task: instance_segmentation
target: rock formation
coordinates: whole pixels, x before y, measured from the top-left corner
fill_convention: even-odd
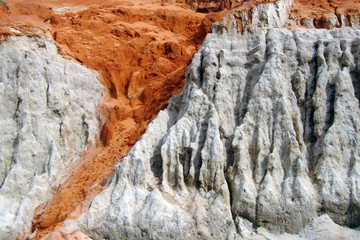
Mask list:
[[[222,10],[231,8],[233,6],[238,4],[238,2],[242,2],[243,1],[233,0],[219,0],[215,1],[207,0],[185,0],[186,4],[192,8],[194,10],[198,12],[217,12]]]
[[[351,29],[321,30],[302,30],[270,29],[240,36],[236,34],[210,34],[189,67],[182,95],[173,99],[166,110],[162,111],[148,127],[147,131],[127,156],[118,163],[111,186],[95,198],[88,212],[81,220],[83,229],[92,237],[119,238],[126,236],[130,238],[172,239],[211,238],[217,239],[236,238],[236,228],[240,234],[250,230],[245,227],[265,227],[271,231],[297,233],[312,219],[321,214],[327,214],[339,225],[357,226],[359,222],[359,160],[358,151],[360,114],[358,92],[358,44],[360,31]]]
[[[79,159],[79,154],[84,151],[91,142],[95,144],[95,137],[98,133],[100,124],[96,107],[101,100],[103,87],[99,82],[95,73],[80,65],[65,59],[58,55],[56,46],[50,41],[38,38],[25,37],[10,37],[0,42],[0,95],[1,103],[0,114],[1,118],[0,125],[0,167],[0,225],[1,239],[15,239],[20,232],[30,230],[34,210],[41,204],[45,204],[62,183],[60,177],[65,175]]]
[[[199,51],[194,57],[186,75],[186,84],[181,95],[173,98],[168,107],[148,126],[147,131],[126,157],[117,164],[111,185],[94,199],[88,212],[80,218],[80,228],[94,239],[106,238],[181,239],[232,239],[251,236],[258,227],[277,233],[299,233],[316,217],[327,213],[335,223],[353,227],[359,225],[359,162],[358,147],[360,129],[358,48],[360,31],[349,28],[329,30],[321,29],[285,29],[292,2],[284,0],[251,8],[251,18],[246,17],[237,21],[233,10],[213,26],[213,33],[208,35]],[[355,239],[360,236],[358,232],[351,232],[346,237]]]
[[[116,2],[110,0],[99,3],[95,1],[59,1],[53,0],[45,1],[16,1],[8,0],[10,10],[1,12],[0,35],[24,35],[35,36],[47,39],[54,39],[58,52],[79,63],[98,71],[100,76],[99,80],[104,84],[107,93],[100,110],[104,123],[99,134],[101,139],[97,143],[97,148],[82,156],[83,161],[78,164],[61,180],[63,184],[54,191],[55,195],[44,205],[40,205],[34,214],[31,235],[40,238],[47,234],[69,217],[76,218],[87,206],[90,199],[104,188],[116,162],[129,151],[131,147],[141,136],[147,125],[166,104],[169,98],[180,91],[183,85],[183,79],[188,63],[209,30],[212,22],[217,20],[222,14],[212,14],[205,18],[205,14],[197,13],[187,9],[181,4],[163,4],[146,1]]]
[[[179,239],[360,239],[359,232],[350,228],[358,227],[360,222],[360,161],[358,152],[360,139],[360,58],[359,1],[320,0],[316,2],[289,0],[208,1],[204,0],[170,1],[82,1],[75,2],[52,0],[26,3],[22,0],[8,0],[9,9],[1,7],[0,36],[0,56],[1,98],[6,104],[0,110],[2,129],[0,171],[0,239],[11,239]],[[213,21],[212,31],[202,42]],[[169,97],[181,91],[181,95],[175,96],[168,102]],[[161,108],[159,115],[145,128]],[[34,37],[15,37],[10,35],[26,35]],[[98,76],[85,67],[98,71]],[[186,68],[185,87],[182,82]]]

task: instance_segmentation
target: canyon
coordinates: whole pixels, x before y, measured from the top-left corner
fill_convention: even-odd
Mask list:
[[[359,77],[360,1],[324,0],[313,2],[303,0],[237,1],[115,1],[60,1],[56,0],[40,1],[9,0],[0,5],[0,86],[1,92],[0,225],[1,239],[269,239],[359,239],[360,211],[360,160],[358,151],[360,139]]]

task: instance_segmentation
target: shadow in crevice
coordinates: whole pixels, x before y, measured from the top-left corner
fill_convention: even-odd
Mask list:
[[[181,166],[182,164],[183,172],[183,177],[186,185],[189,185],[189,173],[191,165],[192,149],[193,148],[188,147],[184,147],[186,148],[183,148],[181,153],[179,155],[179,159]]]
[[[353,86],[356,98],[358,99],[358,104],[360,108],[360,72],[356,70],[352,71],[351,70],[350,74],[352,81]]]
[[[153,173],[154,177],[159,178],[160,183],[162,181],[162,177],[163,171],[162,165],[161,148],[161,144],[159,144],[156,148],[153,155],[150,160],[150,165],[152,173]]]
[[[328,84],[326,88],[327,104],[327,112],[325,122],[326,126],[325,130],[327,131],[332,125],[334,121],[334,112],[335,94],[335,84]]]

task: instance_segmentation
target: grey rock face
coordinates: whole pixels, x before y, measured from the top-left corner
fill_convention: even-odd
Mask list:
[[[147,131],[127,156],[117,164],[113,180],[109,187],[94,199],[89,210],[80,220],[81,229],[95,239],[107,238],[118,239],[122,237],[149,239],[219,239],[250,238],[256,233],[266,236],[260,230],[265,229],[271,233],[298,233],[319,216],[325,213],[337,224],[351,226],[359,225],[360,219],[360,170],[359,166],[360,120],[359,96],[360,90],[360,31],[348,28],[330,30],[311,30],[263,29],[255,33],[235,34],[209,34],[198,52],[194,57],[186,75],[186,84],[181,95],[173,98],[169,105],[148,127]],[[319,224],[309,225],[314,234],[322,231]],[[346,229],[351,236],[359,236],[352,230]]]
[[[76,63],[66,60],[57,54],[57,48],[52,42],[38,38],[20,37],[11,37],[0,42],[0,176],[0,225],[1,239],[14,239],[22,230],[29,231],[35,208],[42,203],[46,202],[52,195],[52,187],[56,188],[55,180],[60,180],[63,170],[68,168],[79,159],[79,153],[85,150],[89,143],[94,141],[95,136],[98,132],[99,122],[97,115],[97,105],[102,97],[103,87],[98,81],[95,73]]]

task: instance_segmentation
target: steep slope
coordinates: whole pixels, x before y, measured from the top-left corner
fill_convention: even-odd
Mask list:
[[[270,4],[258,5],[248,8],[244,6],[232,10],[213,26],[213,33],[208,35],[188,69],[184,88],[181,96],[173,98],[166,110],[160,112],[157,118],[148,126],[147,131],[126,157],[117,163],[111,185],[93,200],[88,212],[80,218],[79,223],[83,232],[96,239],[117,239],[126,237],[140,239],[235,239],[241,237],[248,238],[259,234],[271,239],[276,234],[285,232],[298,235],[283,235],[285,239],[344,237],[348,239],[359,239],[360,233],[335,225],[357,227],[360,221],[359,186],[359,166],[360,160],[358,155],[360,131],[358,44],[360,40],[360,31],[348,28],[330,30],[322,29],[287,29],[283,26],[292,26],[294,20],[290,17],[292,1],[280,1]],[[339,22],[333,25],[323,25],[330,28],[338,26]],[[331,228],[337,228],[340,233],[334,233]]]

